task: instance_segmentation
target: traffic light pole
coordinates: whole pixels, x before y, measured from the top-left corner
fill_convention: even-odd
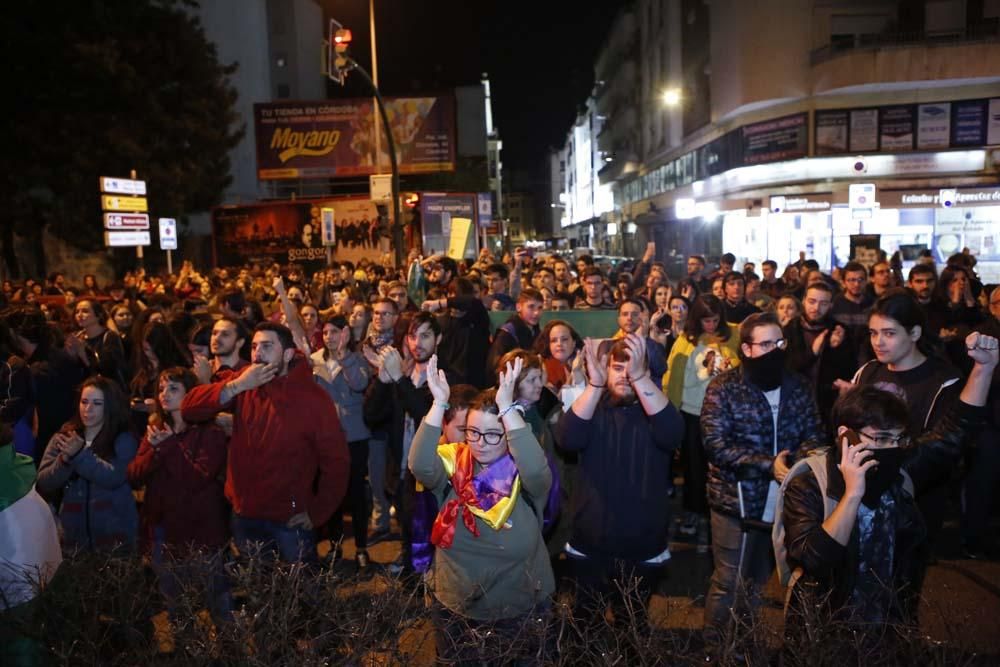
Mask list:
[[[404,252],[403,225],[401,218],[399,173],[394,140],[382,97],[378,88],[367,71],[348,55],[347,60],[351,70],[357,71],[367,82],[372,88],[382,122],[386,138],[392,174],[392,191],[393,217],[392,234],[396,265],[405,269],[404,264],[405,256]],[[376,165],[380,157],[376,153]]]

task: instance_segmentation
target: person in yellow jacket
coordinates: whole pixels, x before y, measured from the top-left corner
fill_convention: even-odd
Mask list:
[[[708,384],[716,375],[739,365],[738,349],[739,345],[738,326],[724,321],[722,302],[712,295],[704,295],[695,299],[685,325],[684,331],[674,344],[667,363],[668,371],[663,377],[663,389],[672,404],[678,406],[685,423],[685,433],[682,446],[684,481],[683,506],[685,513],[679,531],[686,536],[697,535],[697,552],[706,554],[709,544],[708,510],[706,494],[707,462],[702,444],[700,422],[702,404]]]

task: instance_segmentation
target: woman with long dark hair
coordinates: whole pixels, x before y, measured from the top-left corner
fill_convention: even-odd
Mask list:
[[[546,383],[557,394],[565,384],[576,384],[572,376],[573,365],[583,347],[583,340],[575,330],[566,322],[562,320],[550,320],[542,329],[533,346],[533,352],[542,358],[546,377]],[[580,374],[576,380],[582,382],[586,379]],[[582,360],[577,366],[582,369]]]
[[[62,490],[62,500],[59,512],[62,528],[64,546],[70,549],[93,550],[134,549],[137,532],[138,518],[134,499],[127,481],[127,467],[136,454],[137,442],[129,431],[129,413],[127,400],[115,381],[100,375],[86,379],[80,389],[78,414],[51,438],[39,466],[37,486],[44,494]]]
[[[685,324],[682,336],[674,343],[668,362],[668,370],[663,379],[663,388],[672,403],[678,407],[685,422],[685,432],[682,447],[684,478],[683,504],[685,515],[680,528],[681,533],[690,536],[697,534],[697,551],[708,552],[707,461],[702,444],[700,418],[702,405],[709,382],[717,375],[739,364],[738,348],[739,344],[738,326],[725,322],[722,302],[714,296],[703,295],[695,299]]]
[[[181,591],[181,581],[186,575],[201,576],[209,582],[209,607],[215,622],[227,620],[231,609],[229,589],[222,567],[222,550],[229,540],[228,515],[222,480],[226,463],[226,436],[213,422],[186,424],[181,415],[181,404],[185,395],[198,383],[195,374],[188,368],[174,367],[160,372],[155,410],[135,458],[128,466],[128,477],[134,487],[146,486],[142,511],[142,547],[150,554],[162,594],[171,608]],[[192,550],[200,550],[207,568],[164,566],[172,560],[189,556]]]
[[[161,370],[178,366],[191,367],[192,362],[187,352],[176,339],[167,324],[157,321],[146,324],[139,338],[134,341],[134,362],[135,374],[130,385],[133,416],[133,425],[137,434],[145,432],[148,415],[155,409],[155,398],[158,392],[158,377]]]
[[[341,425],[347,439],[351,457],[348,491],[344,499],[329,521],[328,526],[331,553],[337,555],[338,544],[343,538],[343,512],[350,508],[356,549],[356,563],[360,572],[368,567],[367,539],[368,511],[365,481],[368,465],[370,431],[364,421],[363,413],[365,393],[370,379],[371,368],[358,349],[359,345],[354,339],[347,319],[342,315],[335,315],[322,326],[324,348],[311,355],[314,375],[318,384],[327,392],[336,406]]]
[[[83,345],[71,345],[83,364],[89,367],[91,374],[99,374],[117,381],[123,390],[127,387],[129,374],[123,346],[121,339],[106,327],[108,317],[100,302],[93,299],[81,299],[76,305],[74,316],[76,323],[79,327],[76,337]]]

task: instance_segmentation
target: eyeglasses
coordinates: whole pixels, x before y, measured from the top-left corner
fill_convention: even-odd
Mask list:
[[[787,340],[783,338],[781,338],[771,341],[771,340],[759,342],[751,342],[747,343],[750,347],[759,346],[766,353],[776,348],[779,349],[785,349],[787,345]]]
[[[859,434],[869,439],[878,446],[886,448],[891,447],[898,447],[902,448],[908,446],[910,439],[905,433],[898,436],[884,435],[885,434],[873,435],[863,431],[859,431]]]
[[[479,441],[481,437],[487,445],[493,446],[497,445],[504,439],[504,432],[481,432],[472,428],[465,428],[464,432],[466,439],[469,443],[473,443]]]

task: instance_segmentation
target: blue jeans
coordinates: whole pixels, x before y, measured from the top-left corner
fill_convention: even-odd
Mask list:
[[[300,527],[291,528],[280,522],[243,517],[234,513],[232,517],[232,534],[237,548],[242,556],[256,552],[265,560],[273,560],[275,553],[282,562],[297,563],[316,563],[318,559],[314,532]]]

